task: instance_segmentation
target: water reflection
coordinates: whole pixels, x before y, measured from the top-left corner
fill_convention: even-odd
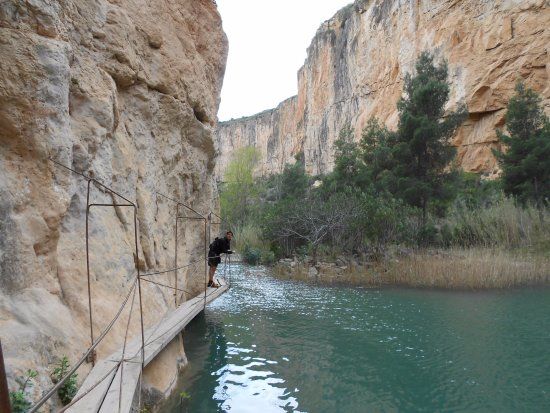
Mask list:
[[[550,289],[475,293],[396,289],[327,288],[271,279],[262,268],[240,268],[233,276],[234,287],[188,326],[184,338],[189,364],[181,376],[180,389],[190,393],[191,399],[181,405],[175,396],[161,412],[284,412],[445,411],[550,411]]]

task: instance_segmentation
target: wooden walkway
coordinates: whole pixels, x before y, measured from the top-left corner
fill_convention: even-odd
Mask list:
[[[75,398],[89,391],[98,381],[102,382],[66,411],[72,413],[128,413],[132,411],[132,404],[139,391],[138,387],[141,373],[141,333],[126,344],[125,361],[115,368],[116,364],[121,360],[122,348],[105,359],[98,361],[86,378]],[[179,334],[192,319],[204,309],[205,301],[204,292],[192,299],[187,301],[168,314],[158,323],[145,331],[145,344],[144,365],[148,364]],[[228,286],[223,280],[219,280],[220,288],[208,288],[206,294],[206,305],[228,290]],[[120,405],[119,411],[119,394],[122,390]],[[120,383],[121,373],[123,378],[122,389]]]

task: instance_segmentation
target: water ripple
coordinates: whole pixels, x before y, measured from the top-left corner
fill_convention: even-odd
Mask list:
[[[233,286],[229,292],[208,307],[205,317],[199,317],[190,324],[184,336],[189,365],[182,374],[180,388],[192,396],[188,401],[171,400],[162,411],[175,413],[184,408],[194,412],[361,412],[365,411],[464,412],[469,411],[550,411],[550,290],[521,290],[502,292],[470,293],[411,290],[319,287],[297,282],[277,280],[267,276],[264,268],[237,267],[232,274]]]

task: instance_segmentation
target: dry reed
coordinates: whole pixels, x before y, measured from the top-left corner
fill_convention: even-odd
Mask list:
[[[360,265],[338,273],[332,268],[320,270],[317,276],[309,276],[309,265],[302,263],[291,269],[276,265],[274,272],[277,277],[334,284],[373,286],[390,285],[429,288],[456,289],[481,289],[504,288],[528,285],[541,285],[550,283],[550,258],[540,255],[517,254],[507,250],[491,249],[447,249],[443,250],[422,250],[394,259]]]
[[[472,289],[505,288],[523,285],[538,285],[550,282],[550,259],[540,255],[524,255],[516,254],[510,251],[494,249],[452,249],[441,251],[426,251],[412,254],[408,257],[390,262],[384,275],[385,283],[418,287],[426,287],[460,289]]]

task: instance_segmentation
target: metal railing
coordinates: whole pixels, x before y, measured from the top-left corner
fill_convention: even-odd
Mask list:
[[[64,412],[86,396],[120,367],[120,387],[118,403],[120,412],[124,367],[124,363],[133,359],[141,352],[141,362],[140,383],[145,360],[145,346],[150,344],[155,331],[151,332],[146,342],[144,329],[143,310],[142,281],[161,287],[172,289],[174,293],[174,305],[178,307],[184,294],[191,294],[190,292],[178,287],[178,270],[198,265],[201,261],[204,262],[205,281],[204,294],[204,305],[206,307],[208,275],[208,249],[212,224],[211,216],[221,217],[210,211],[207,218],[188,205],[158,192],[155,194],[176,204],[175,221],[174,267],[167,269],[142,274],[139,258],[137,205],[126,197],[94,178],[50,158],[51,162],[87,180],[86,212],[85,216],[86,262],[87,285],[90,335],[90,345],[69,371],[30,408],[29,413],[35,413],[53,396],[78,369],[81,365],[87,361],[95,365],[96,357],[95,349],[103,341],[123,312],[132,297],[126,325],[121,357],[109,371],[84,392],[59,411]],[[100,207],[110,208],[124,207],[133,208],[134,240],[134,257],[136,270],[129,289],[116,313],[97,338],[94,336],[90,252],[90,213],[92,209]],[[204,257],[183,265],[178,265],[178,220],[202,221],[204,226]],[[126,358],[127,341],[137,290],[139,301],[141,345],[137,352],[130,358]],[[9,396],[3,362],[2,350],[0,342],[0,407],[3,411],[10,412]],[[100,189],[110,194],[113,199],[113,203],[90,202],[92,187]],[[174,286],[155,281],[147,277],[168,273],[174,271]],[[180,210],[190,211],[193,215],[180,215]],[[121,203],[114,202],[117,198],[122,199]],[[193,307],[202,303],[202,300],[194,304]],[[178,297],[180,291],[182,295]]]

